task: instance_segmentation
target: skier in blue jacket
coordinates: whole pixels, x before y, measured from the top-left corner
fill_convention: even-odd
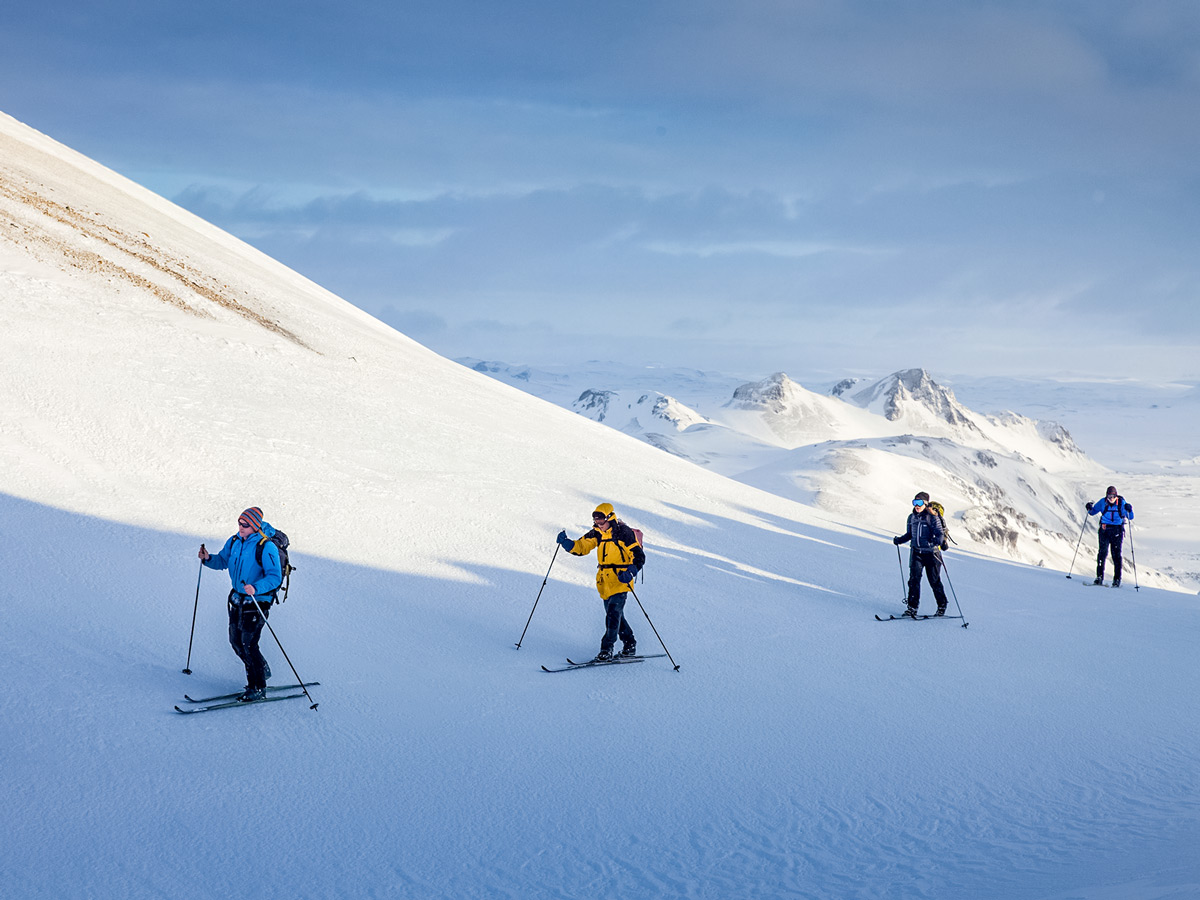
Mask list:
[[[232,587],[228,599],[230,645],[246,667],[247,682],[245,691],[239,699],[247,703],[265,698],[270,669],[259,648],[259,641],[275,592],[282,584],[282,571],[278,549],[270,539],[275,530],[265,522],[260,507],[250,507],[238,516],[238,532],[229,538],[218,555],[209,554],[202,543],[199,553],[203,565],[209,568],[229,571]]]
[[[1100,515],[1100,521],[1098,530],[1099,548],[1096,577],[1093,583],[1099,585],[1103,583],[1106,556],[1110,554],[1113,562],[1114,575],[1112,587],[1119,587],[1121,582],[1122,566],[1121,550],[1123,541],[1125,523],[1134,519],[1133,507],[1119,495],[1115,486],[1109,485],[1104,500],[1086,504],[1085,509],[1089,516]]]
[[[892,539],[897,546],[910,541],[910,568],[905,616],[916,617],[918,612],[922,572],[927,577],[937,604],[936,616],[945,616],[948,600],[940,578],[941,557],[940,548],[945,536],[938,517],[929,508],[930,496],[925,492],[918,492],[912,502],[913,511],[907,518],[907,532]]]

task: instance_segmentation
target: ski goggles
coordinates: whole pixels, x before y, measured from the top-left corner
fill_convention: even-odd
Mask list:
[[[912,505],[917,508],[919,508],[925,505],[925,501],[921,499],[915,499],[912,501]]]

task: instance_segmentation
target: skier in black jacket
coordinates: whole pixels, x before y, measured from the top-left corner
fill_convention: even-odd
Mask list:
[[[904,615],[916,618],[919,602],[922,571],[926,574],[937,604],[937,616],[945,615],[947,604],[947,597],[940,578],[939,570],[941,565],[940,546],[944,540],[944,533],[937,516],[929,508],[929,493],[919,491],[912,500],[913,512],[908,516],[906,533],[892,538],[896,546],[911,541],[907,605]]]

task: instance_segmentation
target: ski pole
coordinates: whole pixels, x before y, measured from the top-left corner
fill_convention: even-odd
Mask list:
[[[194,631],[198,606],[198,599],[200,586],[200,582],[203,570],[203,560],[201,560],[199,569],[191,630],[189,638],[189,645],[186,664],[182,672],[185,674],[192,674],[190,667],[190,657],[192,650],[194,635]],[[205,549],[203,543],[201,549]]]
[[[525,627],[519,640],[515,645],[517,649],[520,649],[525,635],[528,628],[542,592],[546,586],[550,572],[552,568],[561,545],[557,545],[542,585],[538,593]]]
[[[896,546],[896,550],[898,558],[898,563],[900,568],[902,583],[902,594],[905,602],[907,605],[907,585],[905,581],[903,564],[901,555],[898,544]]]
[[[1133,525],[1130,521],[1129,528],[1131,551],[1131,559],[1133,567],[1135,583],[1135,591],[1141,591],[1138,582],[1136,564],[1136,557],[1133,538]]]
[[[1066,578],[1070,579],[1072,578],[1073,566],[1077,556],[1084,532],[1087,526],[1087,519],[1085,517],[1079,538],[1077,542],[1076,552],[1073,556],[1070,568]]]
[[[961,627],[967,628],[969,624],[965,619],[955,591],[950,578],[949,573],[943,558],[939,555],[938,559],[941,566],[946,575],[947,582],[950,586],[951,592],[954,597],[959,614],[963,619],[963,623]]]
[[[633,595],[647,620],[667,655],[675,671],[679,671],[680,666],[674,662],[673,658],[670,653],[645,609],[637,595],[630,586],[629,592]]]
[[[265,612],[261,606],[256,596],[250,596],[263,619],[265,624],[276,642],[289,665],[301,688],[306,697],[312,702],[309,709],[316,710],[318,706],[317,702],[313,700],[306,687],[304,680],[300,677],[273,629],[270,625]]]

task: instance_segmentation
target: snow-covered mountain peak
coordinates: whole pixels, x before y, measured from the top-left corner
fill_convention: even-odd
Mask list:
[[[800,404],[804,403],[806,391],[783,372],[777,372],[760,381],[744,384],[735,389],[732,398],[726,405],[733,408],[754,409],[777,413],[784,413]]]
[[[673,397],[655,392],[651,392],[641,396],[637,402],[639,407],[649,404],[652,418],[671,424],[677,431],[683,431],[694,425],[707,424],[709,420],[697,412]]]
[[[570,406],[573,410],[597,422],[604,422],[608,416],[612,402],[618,396],[616,391],[587,389],[581,393],[577,400]]]
[[[761,440],[769,440],[787,447],[868,433],[875,434],[878,429],[869,422],[871,417],[837,399],[818,394],[803,387],[783,372],[777,372],[758,382],[747,383],[737,387],[722,409],[721,421],[753,435]]]
[[[933,380],[924,368],[916,368],[896,372],[851,395],[849,402],[881,415],[891,422],[909,420],[925,424],[944,423],[954,429],[977,430],[972,414],[958,402],[952,391]]]
[[[639,393],[635,396],[627,392],[590,388],[583,391],[571,405],[571,409],[598,422],[603,422],[628,433],[639,435],[646,432],[661,433],[664,425],[677,432],[698,424],[708,424],[706,418],[671,396],[653,391]]]
[[[1053,463],[1046,459],[1046,454],[1037,450],[1050,450],[1077,466],[1086,463],[1087,457],[1066,428],[1057,422],[1032,419],[1014,412],[1008,411],[992,416],[985,417],[987,423],[1005,430],[1007,444],[1016,445],[1013,434],[1027,434],[1031,442],[1039,445],[1038,449],[1022,451],[1037,458],[1044,465],[1053,467]]]
[[[830,389],[830,396],[837,397],[841,397],[852,390],[864,380],[857,377],[848,377],[840,381]]]

